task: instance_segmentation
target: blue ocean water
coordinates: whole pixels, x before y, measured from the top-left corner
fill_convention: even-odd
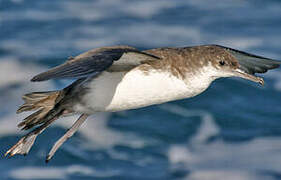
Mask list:
[[[230,180],[270,180],[281,179],[281,70],[277,69],[264,75],[266,83],[263,87],[248,81],[232,78],[222,79],[215,81],[205,93],[193,98],[130,111],[94,115],[81,127],[79,132],[65,143],[48,165],[44,163],[45,157],[53,144],[71,125],[77,117],[67,117],[59,120],[38,138],[28,156],[17,156],[10,159],[0,157],[0,171],[1,179],[102,179],[147,179]],[[0,150],[2,154],[24,134],[16,126],[27,114],[16,115],[15,111],[22,102],[20,98],[22,94],[33,91],[42,91],[62,88],[72,82],[67,80],[32,83],[28,80],[36,74],[65,61],[68,56],[74,56],[86,50],[102,46],[125,44],[144,49],[167,46],[187,46],[203,44],[221,44],[256,54],[281,60],[281,2],[277,0],[186,0],[152,0],[107,0],[85,1],[65,0],[56,1],[36,0],[0,0]]]

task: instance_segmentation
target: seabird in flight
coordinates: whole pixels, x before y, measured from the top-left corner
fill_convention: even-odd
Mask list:
[[[239,77],[253,81],[263,85],[264,83],[263,78],[255,76],[255,73],[264,73],[268,70],[276,68],[280,66],[281,62],[271,59],[251,54],[230,48],[218,45],[204,45],[200,46],[177,48],[159,48],[141,51],[129,46],[120,46],[104,47],[91,50],[75,57],[69,58],[65,63],[40,74],[32,78],[31,81],[43,81],[52,79],[71,78],[78,79],[65,88],[57,91],[35,92],[23,95],[24,104],[17,111],[17,113],[38,110],[26,118],[17,126],[24,130],[34,129],[23,137],[12,147],[7,151],[5,155],[12,156],[16,154],[27,154],[34,143],[37,136],[44,131],[47,127],[61,116],[70,115],[74,113],[82,114],[79,118],[67,132],[54,144],[46,159],[46,163],[50,160],[59,147],[76,132],[80,125],[85,121],[88,116],[97,112],[113,112],[143,107],[196,96],[206,90],[215,79],[226,77]]]

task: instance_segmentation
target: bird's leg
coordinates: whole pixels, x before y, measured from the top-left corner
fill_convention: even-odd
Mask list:
[[[53,146],[46,158],[46,163],[52,158],[55,153],[64,142],[74,134],[87,118],[90,115],[82,114],[71,127],[60,139],[56,141],[56,142]]]
[[[35,140],[37,136],[43,132],[49,125],[57,119],[59,118],[57,116],[47,121],[43,124],[35,129],[24,136],[12,147],[5,153],[5,156],[11,157],[15,155],[16,154],[21,154],[26,155],[29,151],[33,145]]]

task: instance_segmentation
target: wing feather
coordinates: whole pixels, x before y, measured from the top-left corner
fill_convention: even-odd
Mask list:
[[[126,70],[134,67],[138,65],[143,61],[148,60],[152,60],[150,59],[156,60],[161,59],[153,55],[143,52],[131,47],[127,46],[116,46],[112,47],[107,47],[95,49],[91,50],[80,55],[74,58],[70,59],[63,64],[53,68],[36,76],[31,79],[31,81],[43,81],[51,79],[66,78],[78,78],[97,75],[103,71],[109,69],[109,71],[115,71]]]

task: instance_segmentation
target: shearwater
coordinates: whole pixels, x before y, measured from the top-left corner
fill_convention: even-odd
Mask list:
[[[65,63],[40,74],[31,79],[31,81],[43,81],[51,79],[68,78],[76,78],[77,80],[62,90],[42,92],[34,92],[26,94],[22,97],[25,102],[16,112],[19,113],[26,111],[37,111],[25,118],[18,126],[24,130],[28,130],[35,127],[36,128],[24,136],[12,147],[7,151],[5,155],[12,156],[16,154],[21,154],[26,155],[34,143],[37,136],[41,133],[52,123],[60,117],[77,113],[82,114],[68,131],[56,142],[47,156],[46,163],[50,160],[59,147],[78,130],[79,126],[86,120],[88,116],[97,112],[113,112],[143,107],[147,106],[195,96],[206,90],[215,79],[225,77],[239,77],[253,81],[263,85],[264,83],[263,78],[255,76],[255,73],[265,73],[267,70],[276,68],[280,66],[281,62],[271,59],[251,54],[230,48],[218,45],[204,45],[199,46],[176,48],[159,48],[141,51],[129,46],[120,46],[104,47],[91,50],[75,57],[69,58]]]

